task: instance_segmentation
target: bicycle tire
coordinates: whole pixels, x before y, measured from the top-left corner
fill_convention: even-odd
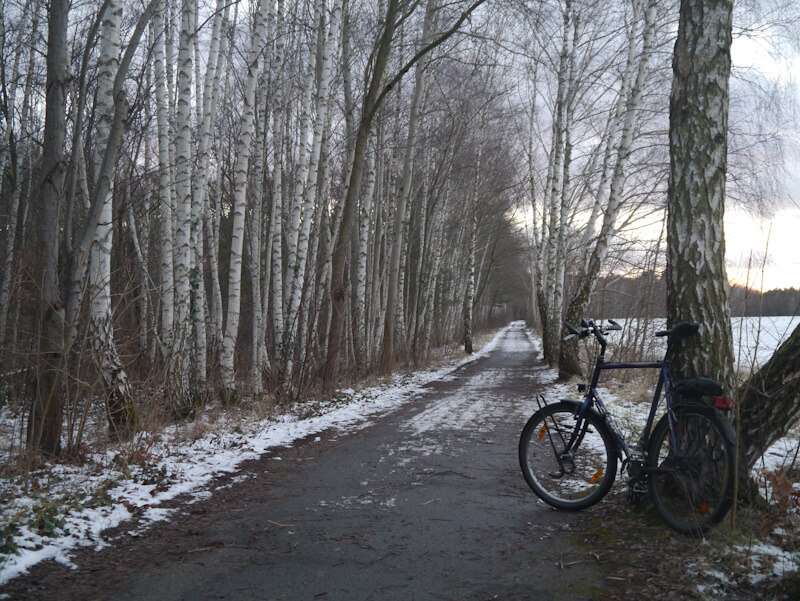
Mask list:
[[[676,447],[672,449],[668,416],[663,416],[654,429],[649,443],[647,464],[651,497],[658,512],[671,528],[686,534],[700,534],[721,521],[731,507],[734,476],[734,448],[730,426],[726,428],[722,417],[717,416],[713,408],[690,408],[676,408],[673,413]]]
[[[583,424],[577,431],[579,402],[562,401],[544,407],[533,414],[524,427],[519,442],[519,456],[520,466],[526,481],[530,487],[543,501],[556,508],[568,510],[578,510],[586,508],[600,501],[609,491],[616,477],[617,467],[617,444],[612,434],[598,413],[593,410],[586,411],[581,419]],[[565,456],[564,451],[575,436],[578,443]]]

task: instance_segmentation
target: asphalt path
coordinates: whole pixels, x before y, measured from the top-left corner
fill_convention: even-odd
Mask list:
[[[537,500],[520,475],[517,458],[517,438],[534,405],[544,368],[523,328],[511,327],[488,356],[460,368],[443,380],[426,385],[424,392],[364,429],[349,434],[332,430],[246,464],[241,474],[220,482],[211,498],[183,508],[169,523],[159,524],[135,538],[120,532],[116,546],[105,551],[81,553],[75,571],[51,563],[11,583],[11,598],[204,600],[208,599],[275,600],[574,600],[603,598],[604,581],[581,538],[581,521],[586,515],[554,511]]]

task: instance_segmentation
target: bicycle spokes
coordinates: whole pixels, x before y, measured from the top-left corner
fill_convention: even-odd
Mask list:
[[[527,482],[542,499],[556,507],[574,509],[586,507],[598,501],[608,491],[616,475],[616,449],[611,435],[596,412],[590,410],[583,416],[577,416],[577,405],[566,402],[546,406],[535,413],[527,423],[520,440],[520,463]]]
[[[698,533],[722,519],[730,506],[730,494],[733,476],[732,447],[727,440],[716,417],[707,415],[703,412],[684,411],[677,414],[673,423],[674,441],[669,435],[669,425],[664,419],[654,433],[649,457],[651,490],[656,507],[670,526],[683,532]]]

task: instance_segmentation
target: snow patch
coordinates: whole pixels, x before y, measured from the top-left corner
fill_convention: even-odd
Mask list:
[[[41,501],[25,494],[8,480],[0,478],[0,498],[9,500],[0,502],[1,527],[14,521],[18,531],[13,540],[19,547],[17,553],[0,555],[0,586],[38,563],[49,558],[71,566],[70,551],[87,546],[99,549],[109,544],[103,537],[104,532],[136,516],[139,526],[131,529],[140,532],[153,523],[169,518],[176,510],[157,507],[184,495],[192,495],[188,502],[196,502],[209,492],[201,490],[218,476],[236,471],[242,462],[260,457],[271,449],[289,446],[296,441],[317,434],[318,442],[328,430],[351,432],[366,428],[378,417],[395,411],[415,396],[424,392],[423,387],[430,382],[452,377],[456,370],[491,353],[511,328],[519,328],[520,321],[499,330],[483,348],[459,361],[434,370],[395,374],[388,383],[359,391],[340,391],[349,401],[344,405],[323,410],[322,414],[303,419],[289,415],[248,424],[228,423],[225,419],[210,425],[208,433],[194,441],[178,442],[183,426],[172,426],[150,440],[149,452],[154,459],[148,470],[157,473],[159,483],[153,483],[140,466],[129,466],[128,479],[122,479],[113,452],[91,456],[93,472],[85,467],[54,465],[48,468],[59,477],[50,492],[53,499],[64,500],[57,513],[58,523],[47,537],[28,521],[16,523],[18,515],[29,515]],[[86,506],[86,498],[102,488],[107,496],[103,506]],[[77,497],[81,502],[70,503],[65,500]],[[470,415],[474,418],[478,413],[477,407]]]

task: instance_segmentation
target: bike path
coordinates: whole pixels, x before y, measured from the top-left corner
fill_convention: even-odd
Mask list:
[[[56,591],[51,577],[42,581],[35,598],[202,600],[211,599],[308,600],[573,600],[602,598],[605,585],[580,537],[580,515],[554,511],[537,500],[520,475],[517,459],[517,438],[533,407],[541,371],[536,352],[523,329],[512,326],[489,356],[462,367],[445,380],[428,385],[425,392],[365,429],[348,435],[332,431],[250,463],[209,499],[195,504],[166,524],[156,526],[136,539],[124,536],[117,548],[92,555],[74,572],[65,572]]]

